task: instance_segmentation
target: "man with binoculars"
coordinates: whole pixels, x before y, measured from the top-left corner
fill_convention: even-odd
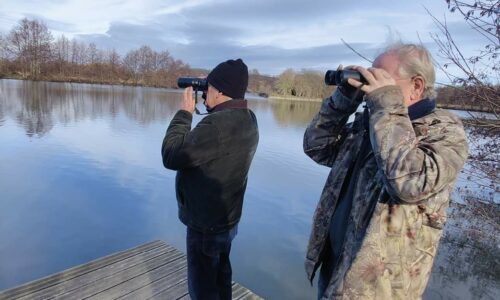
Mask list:
[[[326,74],[325,82],[335,81],[339,86],[332,96],[324,100],[320,110],[306,130],[303,143],[305,153],[318,163],[330,167],[331,171],[316,209],[305,262],[306,271],[311,283],[317,270],[321,265],[318,287],[318,299],[421,299],[428,280],[446,217],[450,191],[468,155],[467,141],[461,121],[451,113],[435,108],[434,91],[435,74],[430,53],[420,45],[398,44],[390,47],[375,59],[372,68],[365,69],[357,66],[346,68],[351,72],[333,71]],[[347,123],[349,116],[355,112],[364,99],[367,105],[363,113],[356,113],[353,123]],[[358,74],[358,80],[349,77],[350,73]]]
[[[188,288],[191,299],[231,299],[232,285],[232,271],[229,256],[231,248],[231,243],[237,232],[237,226],[241,216],[244,195],[246,188],[249,168],[258,144],[258,129],[256,117],[248,107],[244,98],[248,83],[248,69],[241,59],[224,61],[210,72],[206,80],[192,80],[192,84],[184,90],[182,105],[171,121],[162,145],[162,158],[165,167],[177,171],[176,182],[176,193],[180,219],[187,227]],[[191,129],[192,115],[195,109],[195,101],[192,94],[194,85],[196,89],[206,90],[205,103],[209,114],[199,122],[195,128]]]

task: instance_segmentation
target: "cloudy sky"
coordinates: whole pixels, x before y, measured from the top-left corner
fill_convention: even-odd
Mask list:
[[[6,34],[21,18],[36,18],[44,21],[56,38],[62,34],[68,37],[96,43],[101,49],[114,48],[122,54],[141,45],[148,45],[157,50],[167,49],[175,57],[189,63],[192,67],[211,68],[224,59],[242,57],[251,69],[257,69],[262,73],[275,75],[290,67],[299,70],[304,68],[322,70],[335,68],[339,63],[368,65],[342,43],[343,39],[364,55],[372,59],[380,49],[389,42],[400,39],[406,42],[424,42],[440,61],[429,33],[438,31],[425,8],[438,18],[446,19],[456,39],[470,52],[481,47],[476,34],[470,30],[459,15],[449,13],[445,0],[389,0],[379,1],[365,0],[349,1],[327,0],[196,0],[53,0],[0,0],[0,32]],[[438,79],[444,80],[443,76],[438,75]]]

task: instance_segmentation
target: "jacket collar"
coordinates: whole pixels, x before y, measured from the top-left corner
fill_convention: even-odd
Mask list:
[[[413,104],[408,107],[408,111],[410,120],[414,120],[425,116],[431,113],[435,110],[436,106],[436,101],[433,99],[426,98]]]
[[[435,110],[436,106],[436,101],[433,99],[426,98],[408,107],[408,111],[410,120],[414,120],[425,116],[431,113]],[[369,123],[369,116],[368,109],[365,108],[363,112],[363,125],[358,125],[358,129],[359,131],[362,127],[368,131]]]
[[[228,109],[245,109],[249,106],[247,106],[247,102],[246,100],[238,99],[232,99],[219,104],[209,111],[212,113]]]

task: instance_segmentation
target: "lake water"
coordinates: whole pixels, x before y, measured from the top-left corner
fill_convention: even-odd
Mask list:
[[[174,184],[175,172],[164,169],[161,161],[160,148],[167,127],[180,102],[180,91],[149,88],[0,80],[0,290],[14,286],[91,260],[159,238],[185,252],[185,226],[178,220]],[[250,171],[243,213],[231,255],[234,272],[234,279],[268,299],[315,299],[317,288],[309,285],[302,266],[314,209],[330,169],[313,163],[302,151],[302,139],[305,128],[319,108],[319,102],[272,102],[253,97],[248,104],[258,117],[261,140]],[[449,251],[456,249],[452,243],[442,243],[432,277],[425,295],[425,299],[441,299],[498,298],[498,278],[478,267],[475,260],[469,261],[470,253],[461,260]],[[498,274],[498,255],[483,261]],[[202,118],[195,116],[195,123]]]

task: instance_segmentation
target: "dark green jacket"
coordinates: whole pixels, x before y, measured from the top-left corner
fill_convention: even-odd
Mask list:
[[[258,144],[258,129],[256,117],[252,111],[248,109],[244,100],[230,100],[215,107],[213,112],[200,121],[195,128],[191,131],[192,114],[182,110],[178,111],[172,120],[167,130],[162,147],[163,164],[167,169],[177,170],[176,183],[176,194],[178,203],[180,220],[187,226],[198,231],[208,233],[222,232],[228,230],[238,223],[240,219],[249,168]]]

